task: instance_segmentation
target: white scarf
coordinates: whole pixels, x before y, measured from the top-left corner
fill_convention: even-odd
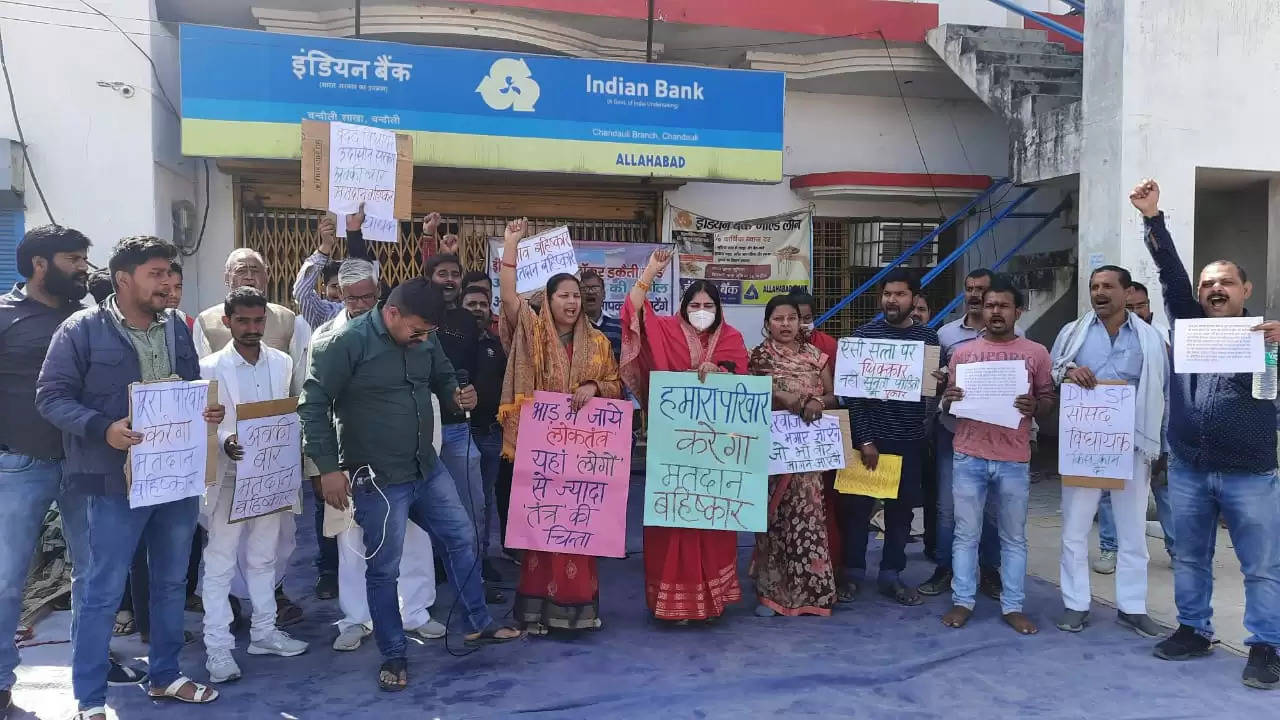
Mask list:
[[[1160,434],[1165,412],[1165,392],[1168,370],[1168,361],[1165,341],[1156,329],[1138,319],[1130,324],[1137,334],[1143,356],[1143,364],[1140,376],[1136,409],[1135,438],[1138,451],[1150,461],[1161,455],[1162,441]],[[1069,367],[1083,346],[1088,329],[1097,318],[1096,313],[1092,309],[1076,321],[1054,347],[1052,375],[1055,383],[1062,384]]]

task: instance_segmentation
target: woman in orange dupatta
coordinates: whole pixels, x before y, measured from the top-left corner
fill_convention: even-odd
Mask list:
[[[717,286],[699,279],[684,291],[679,312],[671,316],[657,316],[645,296],[656,276],[667,266],[671,252],[657,249],[625,301],[621,319],[623,334],[621,373],[626,385],[647,406],[649,373],[653,371],[697,371],[702,381],[708,373],[747,373],[748,358],[742,334],[725,323]],[[644,528],[645,587],[647,604],[657,619],[686,623],[691,620],[708,620],[722,615],[726,606],[742,599],[738,577],[736,533],[732,531],[648,526]]]
[[[827,531],[827,522],[822,471],[769,475],[768,533],[758,534],[751,570],[758,594],[757,615],[829,615],[838,595]],[[824,409],[835,407],[831,359],[806,340],[799,327],[797,301],[787,296],[774,296],[765,307],[765,341],[751,352],[750,373],[773,378],[773,409],[793,412],[809,424],[821,416]]]
[[[521,405],[532,400],[535,390],[572,394],[571,408],[578,410],[593,397],[621,398],[621,383],[609,340],[589,323],[582,311],[578,278],[564,273],[549,279],[541,309],[537,313],[518,295],[516,269],[517,246],[527,231],[527,220],[510,221],[504,236],[504,252],[500,275],[501,302],[500,335],[510,351],[502,390],[499,419],[503,427],[503,457],[514,461]],[[546,634],[548,628],[571,629],[593,629],[601,627],[596,557],[528,550],[524,552],[513,613],[532,635]]]

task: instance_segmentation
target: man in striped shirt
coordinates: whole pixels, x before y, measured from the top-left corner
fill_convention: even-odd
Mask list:
[[[877,582],[879,591],[903,605],[919,605],[923,601],[917,590],[904,584],[899,576],[906,566],[905,548],[909,538],[914,507],[920,503],[923,459],[927,456],[927,419],[933,411],[935,398],[923,397],[918,401],[855,399],[845,400],[849,409],[854,446],[860,451],[862,464],[872,471],[877,467],[881,453],[902,456],[902,467],[897,498],[884,501],[884,547]],[[913,298],[920,288],[917,278],[904,269],[895,269],[885,276],[881,297],[882,317],[864,325],[854,332],[854,337],[922,342],[926,345],[939,346],[937,331],[912,321]],[[872,497],[845,494],[841,497],[844,543],[845,582],[840,598],[853,598],[865,573],[869,525],[875,501]]]

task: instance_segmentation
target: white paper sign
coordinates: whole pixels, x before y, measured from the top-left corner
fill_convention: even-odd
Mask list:
[[[237,439],[244,452],[243,458],[236,463],[236,480],[228,522],[235,522],[268,514],[291,508],[298,498],[302,479],[301,434],[300,417],[292,411],[285,414],[271,415],[250,419],[236,418]]]
[[[1025,360],[1008,360],[957,364],[955,374],[955,385],[964,391],[964,398],[951,404],[950,413],[955,416],[1015,429],[1020,426],[1023,416],[1014,405],[1016,397],[1029,392],[1029,382]]]
[[[811,424],[807,424],[795,413],[788,411],[774,411],[771,424],[772,446],[769,463],[769,475],[843,469],[846,464],[841,426],[838,416],[825,414]]]
[[[1114,385],[1099,384],[1089,391],[1074,383],[1066,382],[1061,385],[1061,406],[1059,426],[1059,473],[1063,475],[1127,480],[1133,477],[1136,392],[1134,387],[1126,384]]]
[[[543,289],[550,278],[561,273],[577,274],[579,267],[567,226],[562,226],[522,240],[517,247],[517,292],[521,294]],[[498,248],[497,254],[499,262],[504,261],[502,249]]]
[[[129,500],[131,508],[145,507],[201,495],[206,487],[209,435],[209,426],[202,416],[209,399],[209,380],[136,383],[130,386],[131,429],[143,435],[143,441],[129,451],[130,475]]]
[[[329,209],[339,216],[339,237],[345,237],[345,215],[357,212],[363,202],[366,217],[361,229],[370,241],[395,242],[399,224],[394,218],[396,168],[397,156],[395,132],[389,130],[337,122],[330,122]]]
[[[1178,319],[1174,324],[1174,358],[1175,372],[1181,374],[1208,373],[1255,373],[1264,371],[1265,357],[1264,333],[1249,329],[1263,322],[1263,317],[1236,317],[1229,318]]]
[[[854,337],[840,338],[837,355],[835,373],[835,394],[848,397],[915,402],[920,400],[924,371],[924,343],[920,341],[908,341]]]

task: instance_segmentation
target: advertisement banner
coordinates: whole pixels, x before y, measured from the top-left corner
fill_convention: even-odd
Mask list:
[[[620,316],[623,303],[633,284],[644,270],[653,251],[663,246],[657,244],[621,243],[590,241],[575,241],[573,247],[580,272],[591,270],[598,272],[603,279],[605,293],[603,309],[606,314],[616,318]],[[656,312],[663,315],[672,313],[679,297],[671,269],[667,268],[653,280],[648,296]],[[500,300],[499,275],[503,243],[500,238],[490,238],[487,270],[494,287],[493,312],[497,313]]]
[[[724,304],[764,305],[775,295],[787,294],[795,289],[809,290],[811,269],[811,212],[807,209],[770,217],[737,221],[718,220],[669,205],[664,220],[664,238],[677,248],[681,291],[696,279],[704,279],[717,283]]]
[[[304,119],[367,125],[411,134],[416,165],[778,183],[782,178],[784,73],[561,57],[185,25],[180,30],[182,152],[194,156],[299,159],[299,122]]]

